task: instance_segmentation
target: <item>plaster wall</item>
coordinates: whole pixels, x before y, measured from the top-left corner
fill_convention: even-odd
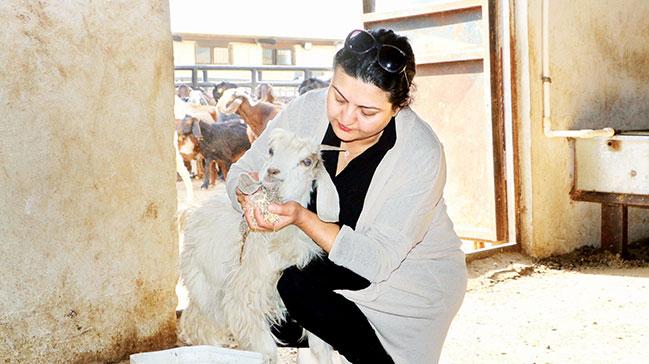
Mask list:
[[[0,251],[0,362],[51,363],[80,363],[118,361],[133,352],[169,347],[174,344],[178,242],[174,217],[176,206],[174,150],[172,146],[173,120],[172,44],[167,0],[69,1],[39,1],[5,0],[0,3],[0,69],[4,70],[0,79],[0,136]]]
[[[552,80],[551,103],[553,129],[574,129],[612,127],[618,129],[649,129],[649,50],[649,24],[645,21],[649,14],[649,3],[643,0],[615,1],[593,1],[587,0],[565,1],[550,0],[549,30],[550,75]],[[519,74],[517,89],[529,95],[529,109],[519,108],[519,130],[530,130],[529,136],[522,132],[522,145],[528,145],[531,151],[520,164],[524,169],[520,175],[530,177],[523,180],[522,223],[528,222],[522,241],[523,249],[533,256],[545,256],[567,252],[583,245],[599,246],[600,240],[600,204],[572,201],[569,196],[572,180],[572,151],[568,140],[564,138],[548,138],[543,134],[542,51],[542,0],[534,0],[527,3],[516,3],[517,6],[527,6],[527,51],[518,49],[517,70],[528,73],[529,83],[522,82]],[[649,237],[649,210],[631,208],[629,212],[629,241]],[[522,125],[527,119],[531,123],[530,127]]]

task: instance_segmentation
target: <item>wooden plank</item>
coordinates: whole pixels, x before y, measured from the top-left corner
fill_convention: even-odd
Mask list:
[[[420,5],[415,7],[391,11],[364,13],[361,19],[364,24],[378,22],[389,20],[392,21],[398,19],[450,12],[454,12],[483,6],[483,0],[460,0],[446,3],[439,3]],[[366,4],[365,9],[367,10],[375,8]]]

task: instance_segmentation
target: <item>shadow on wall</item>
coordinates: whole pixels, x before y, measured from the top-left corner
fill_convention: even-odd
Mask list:
[[[641,130],[649,130],[649,94],[643,95],[638,93],[624,95],[625,91],[621,86],[616,89],[604,89],[596,93],[592,100],[586,102],[580,111],[578,112],[571,129],[598,129],[606,127],[613,127],[616,131]]]
[[[646,43],[637,40],[649,37],[649,22],[641,26],[633,29],[634,35],[627,38],[623,37],[620,29],[612,29],[602,24],[591,24],[590,39],[586,40],[589,44],[593,44],[596,51],[606,59],[606,63],[592,69],[593,77],[603,77],[599,73],[610,73],[604,78],[615,83],[606,88],[592,91],[593,99],[584,103],[584,108],[577,116],[571,128],[576,129],[598,129],[606,127],[611,127],[617,130],[642,130],[649,129],[649,48]]]

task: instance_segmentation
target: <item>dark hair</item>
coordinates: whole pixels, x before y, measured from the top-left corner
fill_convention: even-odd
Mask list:
[[[367,31],[372,34],[379,44],[385,44],[395,46],[405,53],[406,57],[406,67],[404,71],[397,73],[391,73],[383,69],[377,62],[377,48],[363,54],[357,54],[348,50],[344,47],[338,51],[334,57],[334,61],[333,65],[334,69],[339,66],[349,75],[365,82],[373,84],[389,94],[389,102],[396,108],[401,108],[410,104],[412,100],[410,93],[412,82],[416,72],[414,54],[407,37],[398,35],[391,30],[387,29],[376,29]]]

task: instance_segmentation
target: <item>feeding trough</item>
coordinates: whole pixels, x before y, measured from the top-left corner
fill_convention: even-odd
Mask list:
[[[574,144],[574,164],[573,183],[571,194],[573,200],[594,202],[601,203],[601,247],[624,255],[628,241],[628,206],[649,208],[649,130],[621,132],[609,138],[575,139]]]

